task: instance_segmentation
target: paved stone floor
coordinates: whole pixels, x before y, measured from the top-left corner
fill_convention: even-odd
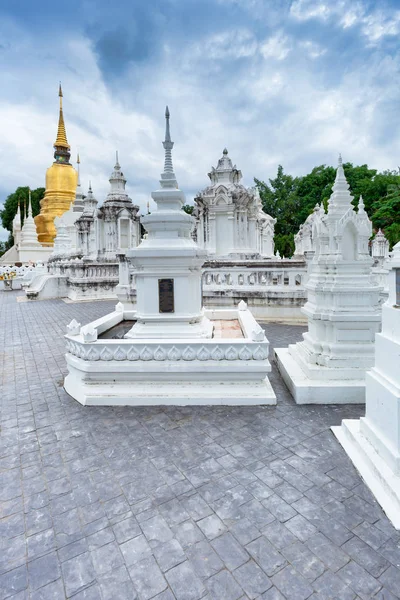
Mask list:
[[[364,412],[362,406],[295,406],[275,369],[271,379],[278,398],[278,407],[126,408],[83,407],[66,395],[61,386],[65,372],[63,332],[66,324],[73,318],[85,323],[110,311],[112,302],[69,304],[59,301],[16,303],[17,292],[0,292],[1,435],[0,440],[0,598],[54,600],[68,598],[94,600],[150,599],[165,600],[313,599],[400,598],[400,536],[389,523],[328,428],[346,417],[358,417]],[[282,346],[299,339],[303,328],[269,324],[268,337],[273,345]]]

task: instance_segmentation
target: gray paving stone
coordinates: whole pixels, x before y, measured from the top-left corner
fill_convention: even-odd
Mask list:
[[[0,575],[0,597],[4,599],[16,594],[18,592],[27,588],[28,586],[28,581],[27,570],[25,565],[19,567],[6,572]]]
[[[252,560],[250,560],[234,571],[233,575],[245,592],[249,598],[254,599],[271,587],[272,583],[259,566]]]
[[[156,514],[156,516],[142,523],[141,524],[141,528],[145,536],[151,547],[169,540],[173,538],[173,533],[162,516]]]
[[[65,600],[65,591],[63,582],[61,578],[37,590],[31,592],[31,600]]]
[[[186,553],[199,577],[203,579],[209,578],[223,569],[224,565],[222,561],[215,551],[214,551],[209,542],[204,540],[197,543],[189,547],[186,551]]]
[[[312,552],[309,549],[306,545],[300,542],[297,542],[281,550],[283,555],[297,571],[301,575],[308,581],[312,582],[324,572],[326,567],[316,555]]]
[[[350,558],[342,549],[336,546],[322,534],[318,533],[313,536],[306,541],[307,546],[331,571],[335,572],[342,568],[345,564],[349,562]]]
[[[145,558],[149,557],[152,553],[151,549],[144,535],[140,535],[120,545],[120,548],[124,558],[125,562],[128,566]]]
[[[292,544],[297,541],[297,539],[286,526],[278,521],[274,521],[262,529],[262,533],[276,548],[281,549]]]
[[[353,590],[360,596],[364,596],[371,597],[381,588],[381,584],[359,565],[353,561],[351,561],[337,572],[338,576]]]
[[[244,563],[249,559],[249,555],[230,533],[228,531],[210,543],[214,549],[218,554],[228,569],[232,571]]]
[[[391,564],[379,553],[374,550],[364,542],[355,536],[341,547],[351,558],[370,573],[373,577],[378,578]]]
[[[261,533],[259,529],[252,523],[246,518],[243,518],[238,521],[234,522],[230,527],[230,531],[242,545],[245,545],[257,538],[260,537]]]
[[[286,564],[286,560],[263,535],[246,546],[246,549],[254,559],[261,567],[265,572],[270,577],[279,570]]]
[[[211,540],[217,537],[226,531],[226,527],[219,517],[215,515],[211,515],[202,519],[197,522],[197,524],[207,538],[207,539]]]
[[[183,548],[186,548],[196,543],[205,539],[204,535],[197,525],[197,524],[190,520],[175,526],[171,529],[173,529],[175,536]]]
[[[210,600],[239,600],[243,595],[243,590],[228,571],[224,570],[218,573],[207,580],[205,584],[209,592]]]
[[[137,594],[129,574],[125,566],[121,566],[96,578],[98,582],[102,597],[105,600],[134,600],[137,598]]]
[[[135,537],[141,533],[141,529],[134,516],[126,518],[113,525],[113,529],[117,542],[120,544],[126,541]]]
[[[310,596],[313,592],[313,590],[305,579],[301,577],[293,567],[288,566],[272,577],[272,581],[277,588],[288,598],[296,598],[296,600],[304,600]]]
[[[118,545],[115,541],[92,550],[91,554],[93,565],[97,575],[100,575],[109,571],[114,570],[123,565],[124,561]]]
[[[340,577],[330,571],[326,571],[321,577],[314,581],[313,585],[314,589],[318,592],[321,598],[339,598],[342,600],[353,600],[355,597],[355,593],[343,581]]]
[[[395,596],[400,597],[400,569],[391,566],[380,576],[379,580],[385,587],[387,589]]]
[[[279,590],[274,586],[262,595],[262,600],[286,600]]]
[[[68,597],[73,595],[84,588],[87,587],[95,581],[96,577],[91,558],[90,553],[87,552],[64,562],[61,566],[66,593]]]
[[[134,564],[128,568],[129,573],[140,600],[147,600],[157,595],[167,588],[167,583],[162,574],[153,557],[149,557]]]
[[[51,553],[28,562],[29,581],[32,590],[38,589],[58,579],[61,574],[58,559],[56,553]]]
[[[172,539],[164,543],[158,545],[153,549],[153,553],[162,571],[165,572],[186,560],[186,556],[179,542],[175,539]]]
[[[291,531],[300,541],[304,542],[317,532],[317,528],[311,523],[301,515],[297,514],[297,515],[285,522],[285,527]]]
[[[167,572],[165,576],[177,600],[197,600],[203,596],[205,592],[204,585],[197,575],[188,561],[186,561],[174,567]]]

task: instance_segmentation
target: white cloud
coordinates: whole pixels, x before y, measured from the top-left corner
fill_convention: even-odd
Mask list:
[[[322,47],[322,46],[317,43],[312,41],[313,40],[306,40],[299,43],[299,46],[304,49],[306,53],[310,58],[315,59],[320,57],[324,55],[327,51],[327,49]]]
[[[260,46],[260,52],[264,58],[272,58],[278,60],[283,60],[287,57],[291,50],[291,45],[288,37],[281,32],[271,37],[263,42]]]
[[[299,21],[307,21],[311,19],[315,19],[325,22],[333,18],[344,30],[351,27],[359,26],[361,32],[367,39],[371,45],[375,45],[383,38],[389,36],[397,36],[400,32],[400,11],[392,11],[389,7],[385,10],[380,7],[372,9],[366,2],[350,0],[338,0],[334,2],[320,2],[313,0],[295,0],[292,4],[290,10],[291,17]]]

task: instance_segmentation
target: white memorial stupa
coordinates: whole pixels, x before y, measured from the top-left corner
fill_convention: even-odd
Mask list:
[[[360,197],[357,213],[352,204],[352,197],[344,174],[341,156],[326,215],[321,209],[314,216],[312,237],[315,245],[315,254],[310,266],[309,277],[305,286],[308,293],[308,299],[302,311],[308,319],[308,330],[303,336],[303,341],[285,348],[275,349],[279,369],[296,402],[300,404],[319,403],[359,403],[364,401],[365,387],[365,372],[374,364],[374,348],[375,334],[379,331],[381,320],[379,297],[381,289],[373,279],[371,270],[373,261],[368,252],[368,244],[372,231],[372,226]]]
[[[198,246],[191,236],[195,218],[183,212],[184,194],[178,187],[173,168],[171,153],[173,145],[169,128],[169,111],[166,109],[165,163],[159,189],[151,194],[157,205],[157,210],[141,219],[147,234],[138,247],[128,250],[126,256],[131,265],[137,291],[137,308],[133,311],[120,302],[112,313],[82,328],[74,319],[66,329],[68,374],[64,384],[67,392],[83,405],[172,405],[243,404],[276,404],[276,397],[267,376],[271,368],[268,358],[270,343],[243,301],[236,308],[203,310],[201,293],[202,265],[206,257],[206,251]]]

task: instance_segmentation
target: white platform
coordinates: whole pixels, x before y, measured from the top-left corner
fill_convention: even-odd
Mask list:
[[[396,529],[400,529],[400,476],[395,474],[388,466],[385,460],[381,458],[367,439],[362,434],[360,430],[361,420],[343,420],[341,426],[332,427],[333,432],[355,466]]]
[[[95,321],[82,329],[77,322],[66,336],[68,374],[64,383],[65,390],[82,405],[122,406],[171,405],[276,405],[276,397],[267,376],[272,369],[268,359],[269,342],[248,309],[205,311],[205,317],[214,321],[237,319],[244,337],[216,337],[205,339],[172,339],[164,340],[124,338],[120,339],[100,338],[101,334],[125,320],[129,321],[136,318],[136,313],[129,313],[122,310],[122,305],[118,305],[117,310]]]
[[[176,369],[177,376],[174,382],[157,379],[151,382],[149,378],[154,377],[154,373],[147,372],[148,380],[139,380],[137,373],[132,373],[132,365],[127,366],[133,379],[129,384],[129,372],[125,372],[125,377],[121,377],[122,381],[111,383],[107,380],[102,384],[97,377],[95,383],[90,381],[82,371],[81,366],[74,368],[74,362],[78,359],[67,355],[67,360],[69,373],[64,381],[64,388],[70,395],[83,405],[112,406],[149,406],[188,405],[192,406],[209,405],[276,405],[276,396],[267,377],[261,382],[230,382],[218,380],[214,381],[210,376],[208,383],[202,380],[196,381],[187,381],[179,380],[179,364],[168,363],[169,379],[172,371]],[[211,370],[211,364],[203,365],[204,370]],[[224,366],[219,362],[218,371]],[[99,370],[103,370],[103,366],[99,364]],[[144,372],[141,377],[146,377]]]
[[[274,351],[278,368],[288,388],[297,404],[338,404],[361,403],[365,402],[365,379],[339,379],[341,370],[324,367],[315,366],[314,370],[312,366],[308,365],[308,369],[316,371],[311,378],[303,371],[298,361],[294,359],[288,348],[276,348]],[[335,375],[336,379],[331,378],[333,369],[338,372]]]

